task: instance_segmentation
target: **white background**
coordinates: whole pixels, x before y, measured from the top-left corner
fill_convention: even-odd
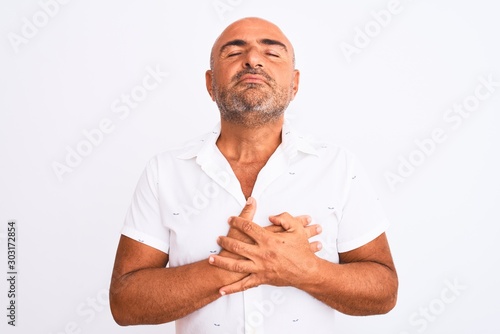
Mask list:
[[[473,96],[482,76],[500,82],[500,7],[495,1],[459,1],[401,0],[397,12],[384,27],[376,24],[372,13],[386,9],[391,1],[270,1],[258,0],[140,1],[122,0],[104,1],[74,0],[62,5],[50,18],[37,1],[2,1],[0,12],[0,243],[2,268],[6,268],[6,231],[8,219],[18,220],[18,265],[17,328],[7,326],[7,281],[0,279],[1,333],[174,333],[173,325],[121,328],[112,321],[106,296],[121,226],[139,175],[151,156],[211,129],[218,119],[218,110],[205,91],[204,76],[212,43],[226,25],[245,16],[260,16],[278,24],[294,44],[301,76],[301,90],[287,112],[292,123],[302,131],[350,148],[361,159],[392,223],[388,234],[400,277],[399,303],[389,315],[374,317],[339,317],[336,333],[499,333],[500,295],[498,286],[500,251],[499,203],[500,86],[457,126],[444,120],[447,110]],[[54,162],[65,164],[66,155],[85,140],[84,131],[95,129],[107,118],[114,126],[81,162],[59,180],[53,169]],[[141,85],[148,67],[170,73],[126,118],[112,112],[112,104]],[[424,157],[414,141],[428,139],[436,128],[443,129],[446,139]],[[392,188],[386,178],[387,173],[397,173],[401,157],[420,163]],[[348,58],[341,50],[342,43],[361,46],[358,30],[371,29],[369,40]],[[40,25],[37,31],[25,39],[27,21]],[[14,34],[24,41],[18,44],[12,42]]]

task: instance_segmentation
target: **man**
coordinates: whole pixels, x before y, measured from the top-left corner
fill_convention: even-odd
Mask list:
[[[137,186],[118,247],[110,290],[111,309],[117,324],[124,325],[165,323],[176,320],[177,333],[332,333],[335,311],[353,315],[385,314],[395,306],[398,281],[385,233],[387,222],[359,164],[349,153],[339,148],[306,140],[295,133],[284,119],[284,111],[298,91],[299,73],[295,68],[293,47],[277,26],[260,18],[246,18],[229,25],[215,42],[211,54],[211,69],[206,72],[207,90],[221,112],[221,124],[203,139],[157,156],[150,161]]]

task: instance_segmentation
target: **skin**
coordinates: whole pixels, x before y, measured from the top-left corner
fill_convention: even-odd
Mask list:
[[[222,296],[219,291],[220,287],[237,281],[248,275],[224,270],[211,265],[205,260],[186,265],[173,268],[165,268],[168,262],[168,255],[156,249],[138,242],[125,236],[121,236],[117,252],[111,281],[110,294],[110,305],[113,317],[119,325],[160,324],[176,320],[193,312]],[[310,222],[310,217],[306,216],[295,217],[305,228],[308,238],[317,235],[321,232],[321,228],[316,225],[307,226]],[[256,202],[250,199],[238,217],[243,219],[252,220],[256,210]],[[228,236],[235,240],[251,242],[235,229],[230,229]],[[272,225],[264,229],[272,233],[283,233],[282,226]],[[236,258],[241,258],[224,250],[218,255]],[[313,252],[319,250],[318,243],[310,243],[310,248]]]
[[[243,195],[248,199],[255,183],[258,173],[281,142],[281,131],[284,111],[298,92],[300,72],[294,68],[294,53],[292,45],[278,27],[267,21],[255,18],[248,18],[236,22],[229,26],[214,43],[211,54],[211,69],[206,72],[206,85],[208,93],[221,109],[221,133],[217,145],[222,154],[226,157],[242,186]],[[224,92],[238,96],[240,101],[244,101],[248,104],[244,107],[239,104],[224,100]],[[270,101],[265,109],[260,101]],[[228,113],[239,115],[232,117],[227,116]]]
[[[231,166],[248,201],[240,216],[230,217],[228,235],[219,237],[218,242],[223,249],[219,254],[198,262],[174,268],[165,268],[168,262],[167,254],[124,236],[120,239],[111,281],[110,294],[111,312],[119,325],[158,324],[173,321],[191,313],[226,294],[233,293],[263,284],[279,286],[292,286],[307,292],[322,302],[346,314],[365,315],[385,313],[395,306],[398,281],[385,233],[358,249],[340,254],[340,265],[319,259],[314,253],[322,248],[319,242],[310,243],[308,239],[322,232],[320,226],[310,225],[310,216],[293,217],[286,212],[269,218],[270,225],[264,228],[252,222],[257,203],[250,196],[259,172],[280,144],[284,110],[297,93],[300,73],[294,67],[293,47],[280,29],[270,22],[256,18],[248,18],[236,22],[227,27],[215,42],[211,54],[211,69],[206,72],[206,84],[208,92],[221,111],[221,133],[216,144]]]
[[[239,281],[221,288],[219,292],[223,295],[241,291],[264,284],[279,286],[291,286],[307,292],[319,300],[343,313],[351,315],[368,315],[388,313],[396,304],[397,277],[385,233],[367,244],[354,250],[340,254],[340,264],[331,263],[316,256],[309,246],[307,233],[303,226],[287,213],[269,218],[273,224],[282,226],[286,232],[277,234],[269,232],[249,220],[238,217],[230,220],[230,226],[249,236],[255,242],[251,243],[242,242],[230,237],[220,237],[218,242],[223,248],[240,255],[241,259],[231,259],[216,255],[209,257],[209,262],[213,265],[230,271],[250,274]]]

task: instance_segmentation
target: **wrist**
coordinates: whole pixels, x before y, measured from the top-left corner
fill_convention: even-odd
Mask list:
[[[301,274],[296,276],[297,278],[296,283],[291,285],[296,288],[309,292],[312,290],[316,290],[316,287],[321,286],[325,280],[325,271],[324,267],[326,260],[320,258],[314,255],[313,258],[305,263],[303,270],[301,270]]]

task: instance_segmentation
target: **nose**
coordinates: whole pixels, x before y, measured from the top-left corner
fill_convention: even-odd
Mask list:
[[[263,64],[263,60],[261,54],[256,49],[252,48],[247,53],[246,61],[244,66],[246,67],[244,68],[251,68],[264,67]]]

